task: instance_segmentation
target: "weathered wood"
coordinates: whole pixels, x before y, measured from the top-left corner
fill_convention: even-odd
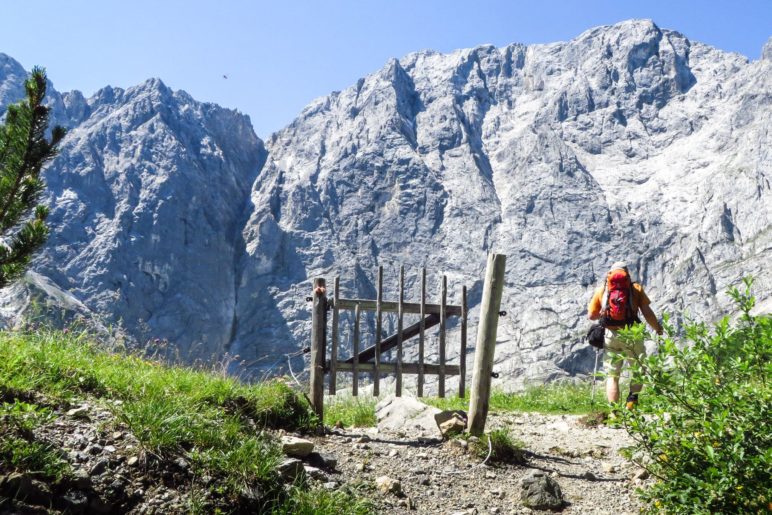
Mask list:
[[[403,374],[418,374],[419,368],[419,363],[402,363],[402,368]],[[384,373],[396,373],[397,362],[380,362],[380,370]],[[439,374],[439,365],[427,363],[424,366],[424,373],[428,375],[435,375]],[[358,363],[358,371],[361,373],[374,372],[374,363]],[[452,365],[448,364],[445,368],[445,375],[459,375],[459,369],[458,365]],[[344,362],[338,362],[338,372],[350,372],[354,364]]]
[[[417,382],[417,393],[418,397],[423,397],[424,377],[425,342],[426,316],[426,268],[422,267],[421,284],[420,318],[419,325],[419,368]]]
[[[375,366],[374,371],[373,396],[380,396],[380,371],[379,366],[382,352],[381,348],[382,326],[382,308],[383,280],[383,266],[378,267],[377,291],[376,310],[376,327],[374,351],[374,360]],[[359,360],[368,361],[368,359],[363,359],[360,354]]]
[[[338,306],[340,277],[336,276],[334,280],[334,296],[332,310],[332,327],[330,364],[329,395],[336,395],[337,366],[339,349],[338,333],[339,317],[339,310]]]
[[[469,411],[469,431],[472,435],[479,436],[483,434],[489,406],[491,375],[494,357],[500,305],[504,284],[505,275],[506,255],[491,254],[488,259],[482,299],[476,347],[476,351]]]
[[[318,417],[319,421],[323,421],[323,405],[324,379],[326,334],[326,287],[324,278],[315,278],[313,285],[313,295],[311,348],[310,357],[311,364],[310,371],[310,380],[311,402],[314,411]]]
[[[382,354],[396,347],[398,336],[396,332],[380,342],[380,350]],[[359,362],[362,363],[372,361],[376,355],[376,346],[371,346],[359,352]],[[421,322],[418,322],[403,329],[402,334],[403,341],[407,340],[419,334]],[[426,317],[424,321],[424,328],[427,329],[439,324],[439,315],[432,314]],[[344,361],[347,363],[353,363],[353,357]]]
[[[404,302],[404,266],[400,266],[399,279],[399,290],[398,313],[397,333],[396,380],[396,384],[395,393],[397,397],[401,397],[402,393],[402,373],[403,335],[403,320],[404,312],[403,308]]]
[[[445,376],[446,354],[446,335],[447,317],[446,313],[447,295],[447,277],[443,273],[441,285],[440,319],[439,338],[439,365],[438,390],[438,395],[441,399],[445,397]]]
[[[358,368],[359,340],[360,335],[359,332],[360,312],[358,306],[355,310],[355,314],[353,338],[353,366],[352,370],[353,374],[352,392],[352,396],[358,396],[358,383],[359,379]]]
[[[459,367],[459,397],[463,399],[465,395],[466,357],[467,339],[467,322],[468,316],[467,293],[466,286],[462,286],[462,311],[460,327],[460,340]]]
[[[353,310],[357,304],[362,311],[377,311],[377,301],[364,299],[349,299],[343,298],[339,300],[340,309],[345,310]],[[415,303],[403,302],[403,314],[421,314],[421,309],[420,303]],[[381,301],[381,312],[398,312],[399,306],[399,302]],[[461,316],[461,306],[455,305],[446,305],[446,316]],[[425,304],[425,313],[440,315],[440,305],[436,304]]]

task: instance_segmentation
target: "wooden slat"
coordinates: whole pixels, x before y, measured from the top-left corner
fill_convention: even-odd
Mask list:
[[[359,340],[359,324],[360,314],[358,306],[355,310],[354,330],[353,337],[353,366],[352,370],[353,374],[352,392],[352,396],[358,396],[358,382],[359,378],[358,369]]]
[[[358,304],[362,311],[377,311],[377,301],[364,299],[347,299],[343,298],[339,300],[339,307],[343,310],[353,310]],[[415,303],[403,302],[403,314],[421,314],[421,309],[420,303]],[[381,301],[381,312],[398,312],[399,306],[399,302]],[[446,305],[446,316],[461,316],[461,306],[453,305]],[[436,314],[440,314],[440,305],[436,304],[425,304],[425,313]]]
[[[420,312],[419,331],[419,367],[417,383],[417,393],[418,397],[423,397],[424,377],[425,342],[425,333],[426,323],[425,319],[426,315],[426,268],[422,267],[421,290]]]
[[[332,319],[332,339],[330,365],[329,394],[335,395],[336,391],[336,376],[339,348],[338,335],[339,313],[338,303],[339,295],[339,276],[336,276],[334,280],[334,295]]]
[[[438,389],[438,395],[441,399],[445,397],[445,377],[446,355],[446,333],[447,317],[446,313],[447,295],[447,277],[443,273],[441,285],[440,319],[439,338],[439,366]]]
[[[396,347],[398,335],[395,333],[380,342],[380,350],[382,354]],[[407,340],[419,334],[421,322],[418,322],[403,329],[402,334],[403,341]],[[365,349],[359,353],[359,363],[373,361],[376,354],[376,347],[372,346]],[[424,328],[427,329],[439,324],[439,315],[431,314],[424,319]],[[347,363],[353,363],[353,357],[344,361]]]
[[[376,329],[374,351],[374,361],[375,365],[374,372],[373,396],[380,396],[380,371],[379,367],[381,355],[382,319],[382,309],[381,311],[383,288],[383,266],[378,267],[377,289],[376,312]],[[362,359],[360,354],[359,360],[368,361],[367,359]]]
[[[402,350],[403,339],[404,293],[404,266],[400,266],[399,279],[399,289],[398,314],[397,332],[396,381],[396,389],[395,393],[397,397],[401,397],[402,393]]]
[[[461,325],[460,330],[461,336],[459,360],[459,397],[463,399],[465,395],[466,356],[467,340],[467,321],[468,317],[467,294],[466,286],[462,286],[462,306]]]
[[[419,367],[419,363],[402,363],[402,368],[403,374],[418,374]],[[396,373],[397,363],[393,362],[380,362],[380,369],[382,373]],[[424,366],[424,373],[428,375],[439,375],[439,365],[426,363]],[[358,371],[361,373],[374,372],[374,363],[358,363]],[[459,369],[458,365],[446,365],[445,370],[446,376],[455,375],[459,375]],[[338,362],[338,372],[348,372],[352,371],[353,363]]]

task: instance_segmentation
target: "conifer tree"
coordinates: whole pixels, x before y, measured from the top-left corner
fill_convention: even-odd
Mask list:
[[[45,222],[48,212],[46,206],[36,204],[45,186],[39,174],[44,164],[56,154],[56,147],[65,135],[65,130],[58,126],[52,129],[50,138],[46,138],[50,109],[42,104],[46,91],[46,74],[43,68],[35,67],[25,82],[26,99],[8,107],[5,123],[0,126],[0,236],[0,288],[4,287],[23,274],[33,254],[45,241],[48,235],[48,228]]]

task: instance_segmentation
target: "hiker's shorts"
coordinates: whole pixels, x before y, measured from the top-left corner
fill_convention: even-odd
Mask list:
[[[624,362],[627,361],[628,367],[631,360],[646,356],[646,350],[643,342],[637,342],[634,344],[627,344],[622,342],[615,330],[606,329],[605,333],[604,348],[604,368],[608,377],[619,377]]]

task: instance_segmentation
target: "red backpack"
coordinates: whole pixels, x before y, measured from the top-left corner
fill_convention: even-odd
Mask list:
[[[639,320],[633,305],[633,283],[629,273],[621,269],[610,271],[607,277],[602,304],[601,315],[604,326],[613,328],[624,327],[631,325]]]

